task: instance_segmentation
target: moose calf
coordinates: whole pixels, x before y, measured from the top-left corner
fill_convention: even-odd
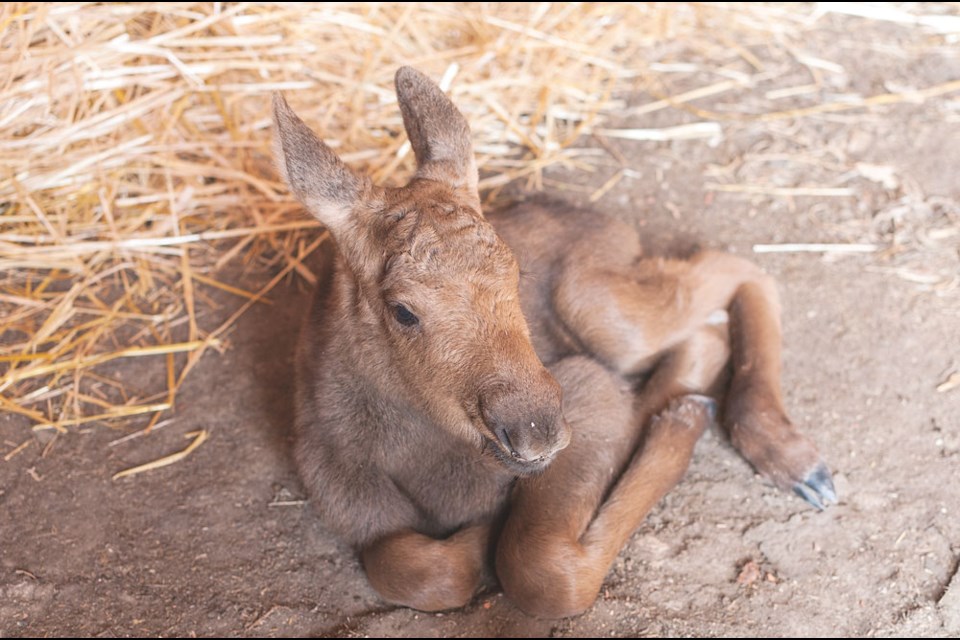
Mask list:
[[[274,104],[278,164],[293,193],[329,230],[336,244],[335,267],[315,299],[297,350],[295,460],[313,503],[328,526],[358,549],[371,584],[385,600],[429,612],[460,607],[494,574],[508,597],[525,612],[546,618],[576,615],[591,605],[613,560],[648,512],[683,477],[694,445],[717,410],[707,394],[733,361],[722,420],[733,444],[762,475],[820,507],[835,498],[830,476],[814,445],[791,424],[780,401],[780,307],[773,281],[752,263],[731,255],[706,250],[685,261],[644,257],[635,230],[601,213],[557,205],[527,204],[484,216],[477,188],[478,178],[467,121],[441,90],[422,73],[404,66],[395,74],[399,106],[419,168],[404,188],[380,187],[349,169],[277,95]]]

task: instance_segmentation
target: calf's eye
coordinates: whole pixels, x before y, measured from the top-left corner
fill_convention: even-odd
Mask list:
[[[404,326],[413,326],[419,323],[418,317],[402,304],[394,304],[393,307],[394,315],[397,322]]]

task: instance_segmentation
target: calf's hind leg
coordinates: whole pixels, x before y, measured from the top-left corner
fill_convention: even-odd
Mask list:
[[[812,441],[798,430],[788,418],[781,399],[781,334],[779,298],[773,280],[750,261],[725,253],[705,251],[686,261],[647,259],[633,265],[596,263],[573,251],[565,265],[553,302],[558,315],[592,354],[618,371],[629,374],[646,365],[657,353],[676,345],[704,326],[714,312],[729,309],[734,371],[723,421],[734,445],[758,471],[783,489],[792,489],[819,509],[836,498],[829,473]]]
[[[780,388],[780,353],[781,337],[778,302],[772,280],[743,283],[739,288],[730,307],[730,327],[732,350],[733,373],[724,414],[724,425],[734,445],[755,468],[782,489],[791,489],[815,507],[822,510],[828,503],[837,501],[831,475],[811,440],[799,432],[789,419],[783,406]]]
[[[573,440],[540,477],[522,479],[515,488],[510,512],[497,545],[496,573],[507,596],[520,608],[531,615],[554,618],[580,614],[592,604],[615,557],[655,504],[678,482],[686,471],[695,443],[713,417],[715,403],[702,395],[682,395],[707,389],[727,359],[725,336],[703,331],[694,336],[661,364],[638,399],[620,378],[592,359],[577,356],[562,361],[550,369],[564,388],[564,413],[573,428]]]

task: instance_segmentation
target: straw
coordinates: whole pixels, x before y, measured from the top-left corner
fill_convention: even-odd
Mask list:
[[[208,439],[208,433],[204,430],[187,433],[185,437],[194,439],[187,447],[182,450],[147,463],[123,470],[114,474],[111,479],[115,480],[164,467],[175,463],[185,458]]]

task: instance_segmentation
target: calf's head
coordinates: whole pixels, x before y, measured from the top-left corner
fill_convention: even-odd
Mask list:
[[[406,66],[396,73],[396,87],[404,124],[417,160],[418,170],[409,184],[401,188],[380,187],[349,169],[277,95],[274,101],[277,161],[290,188],[308,210],[326,226],[336,240],[351,293],[339,311],[350,316],[348,328],[378,349],[376,367],[398,383],[397,394],[402,394],[433,422],[466,440],[488,446],[502,463],[519,474],[541,470],[570,440],[569,428],[561,413],[561,389],[536,356],[518,300],[519,268],[513,255],[481,213],[476,170],[467,121],[438,87],[420,72]]]

